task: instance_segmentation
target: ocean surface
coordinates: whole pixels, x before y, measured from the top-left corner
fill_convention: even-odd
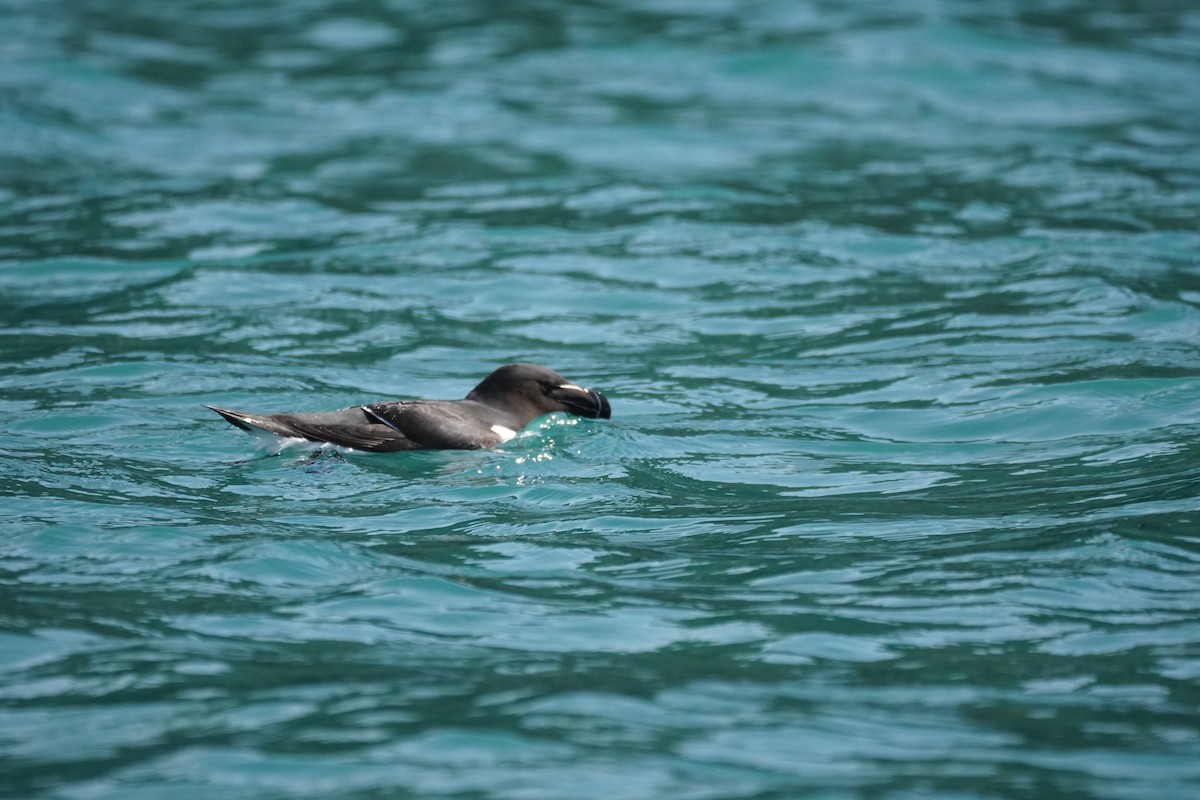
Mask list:
[[[8,800],[791,800],[1191,800],[1200,796],[1200,6],[1191,1],[520,0],[0,0],[0,796]],[[254,411],[323,410],[390,398],[460,398],[494,367],[516,360],[545,364],[612,400],[611,422],[549,415],[497,450],[376,455],[264,443],[224,423],[201,404]]]

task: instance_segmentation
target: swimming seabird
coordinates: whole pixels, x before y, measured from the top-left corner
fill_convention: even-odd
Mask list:
[[[329,412],[254,414],[206,406],[239,428],[373,452],[388,452],[421,449],[482,449],[508,441],[535,418],[560,410],[580,417],[610,419],[612,407],[602,393],[573,384],[548,367],[519,363],[500,367],[483,379],[462,401],[409,400],[366,404]]]

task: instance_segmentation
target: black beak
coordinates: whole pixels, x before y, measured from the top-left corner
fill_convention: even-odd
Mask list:
[[[570,414],[587,418],[611,419],[611,407],[608,400],[600,392],[571,385],[565,385],[555,388],[554,396],[566,409]]]

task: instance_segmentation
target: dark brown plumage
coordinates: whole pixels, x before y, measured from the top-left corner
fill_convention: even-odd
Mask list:
[[[413,400],[366,404],[329,412],[253,414],[206,406],[239,428],[373,452],[387,452],[418,449],[477,449],[491,447],[511,438],[535,418],[559,410],[581,417],[610,419],[610,403],[601,393],[570,383],[558,373],[540,365],[510,364],[493,371],[460,401]]]

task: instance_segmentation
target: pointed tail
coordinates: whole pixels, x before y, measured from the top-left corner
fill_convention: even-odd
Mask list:
[[[252,432],[266,430],[257,421],[254,416],[240,412],[223,409],[216,407],[205,405],[205,407],[215,412],[231,424],[246,431]]]

